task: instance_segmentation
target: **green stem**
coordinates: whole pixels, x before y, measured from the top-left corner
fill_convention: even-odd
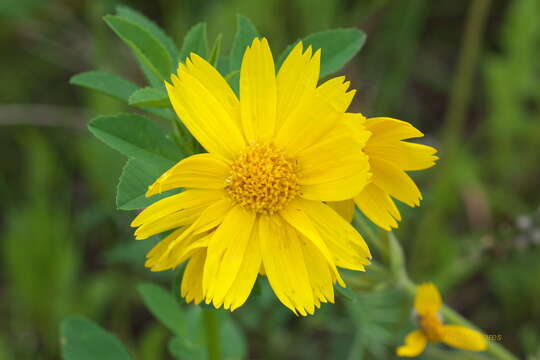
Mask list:
[[[221,360],[221,353],[219,337],[219,321],[217,317],[217,312],[213,310],[203,309],[203,320],[204,324],[206,341],[208,352],[208,360]]]

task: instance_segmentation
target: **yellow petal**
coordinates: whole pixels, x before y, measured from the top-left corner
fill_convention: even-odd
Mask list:
[[[221,307],[224,298],[239,272],[244,270],[240,268],[251,237],[252,230],[255,220],[255,214],[242,208],[241,206],[235,206],[228,213],[221,224],[214,233],[209,243],[207,253],[207,258],[204,271],[203,284],[203,290],[207,304],[212,302],[216,308]]]
[[[374,145],[368,144],[364,150],[371,159],[381,159],[387,161],[397,168],[405,171],[426,169],[433,166],[438,157],[434,155],[436,153],[436,149],[425,145],[400,141],[390,141],[386,142],[379,142]]]
[[[226,82],[217,71],[204,60],[196,55],[192,54],[192,59],[186,61],[186,65],[180,64],[178,74],[171,77],[172,84],[165,83],[170,100],[177,114],[191,133],[208,152],[214,153],[232,161],[245,146],[245,141],[239,125],[240,107],[236,97]]]
[[[358,232],[347,222],[327,205],[317,201],[299,200],[304,211],[310,218],[312,222],[326,244],[334,259],[335,264],[340,267],[355,270],[363,271],[365,265],[370,263],[371,254],[364,240]]]
[[[249,144],[250,143],[260,140],[267,141],[273,137],[276,124],[277,88],[276,84],[275,67],[271,51],[265,37],[260,41],[257,37],[247,49],[244,55],[240,72],[240,80],[241,118],[245,136]],[[224,133],[224,138],[228,138],[228,134]]]
[[[185,188],[212,189],[223,189],[226,185],[225,179],[230,175],[230,168],[228,164],[218,156],[208,153],[194,155],[182,160],[164,173],[149,187],[146,196],[151,196],[171,189],[184,187]]]
[[[317,93],[321,98],[325,99],[333,106],[336,111],[341,112],[345,112],[349,106],[353,99],[356,92],[356,90],[347,91],[350,85],[350,81],[345,81],[344,75],[339,77],[333,78],[328,80],[322,84],[317,88]]]
[[[182,242],[185,241],[189,241],[190,237],[206,232],[220,225],[223,220],[233,206],[229,199],[222,199],[207,207],[200,215],[195,222],[188,227],[181,235],[169,244],[163,256],[168,256],[172,250]]]
[[[327,259],[315,245],[313,242],[303,236],[300,236],[301,242],[306,268],[310,278],[315,304],[318,308],[321,302],[325,303],[327,302],[334,303],[334,296],[333,285],[337,278],[341,286],[345,287],[345,283],[341,279],[340,275],[336,270],[334,265],[330,265]]]
[[[168,245],[165,248],[160,254],[153,257],[152,261],[147,261],[146,265],[153,272],[173,269],[180,265],[191,257],[197,251],[202,248],[207,248],[209,243],[210,235],[206,233],[188,237],[174,246],[171,251],[167,251]]]
[[[280,212],[280,214],[283,218],[309,241],[310,241],[315,248],[320,252],[325,261],[325,266],[330,268],[336,278],[343,287],[345,285],[336,268],[332,255],[315,226],[304,210],[302,206],[305,202],[294,200],[289,203],[287,207]]]
[[[424,136],[424,134],[414,127],[414,126],[407,122],[395,119],[382,117],[378,117],[376,118],[370,118],[366,120],[365,124],[368,130],[372,133],[372,137],[370,139],[370,143],[375,143],[391,141],[396,141]]]
[[[145,263],[145,267],[151,268],[157,265],[159,258],[163,255],[167,248],[170,243],[179,236],[181,235],[185,228],[179,228],[171,233],[158,243],[148,252],[146,256],[147,260]]]
[[[354,214],[354,204],[353,200],[343,200],[345,201],[331,202],[327,202],[328,207],[329,206],[341,216],[349,223],[352,221]]]
[[[278,130],[294,109],[299,105],[300,101],[306,93],[306,91],[313,91],[316,87],[318,81],[320,69],[320,49],[311,57],[312,51],[310,46],[303,54],[302,49],[302,44],[300,41],[288,55],[279,70],[277,77],[277,93],[278,97],[277,104],[277,128]]]
[[[366,144],[372,133],[366,129],[368,128],[365,126],[366,118],[360,113],[343,113],[341,120],[350,130],[351,134],[362,149]]]
[[[205,207],[214,202],[222,198],[226,195],[223,191],[215,190],[192,190],[190,189],[175,195],[171,195],[152,204],[143,210],[131,223],[131,227],[137,227],[146,223],[150,223],[173,213],[184,212],[193,208]]]
[[[306,199],[328,201],[338,201],[350,199],[359,193],[369,181],[370,177],[368,157],[361,150],[357,143],[350,134],[349,128],[341,123],[316,144],[300,152],[297,157],[299,168],[298,174],[302,197]]]
[[[132,221],[131,226],[139,228],[135,232],[135,236],[137,240],[145,239],[153,235],[175,228],[193,223],[207,207],[224,198],[224,192],[212,190],[187,190],[179,194],[174,195],[158,201],[145,209]]]
[[[354,198],[354,201],[362,212],[374,223],[385,230],[389,231],[393,228],[397,228],[398,226],[397,221],[401,220],[400,214],[392,199],[374,183],[369,183],[362,191],[359,195]]]
[[[486,350],[487,346],[487,341],[485,336],[481,333],[477,331],[457,325],[442,325],[442,332],[441,341],[446,344],[453,347],[465,350],[476,351],[482,351]]]
[[[371,181],[375,184],[382,190],[397,199],[412,207],[419,205],[422,196],[418,188],[412,179],[403,171],[397,168],[388,161],[377,158],[371,158],[370,163],[372,175]]]
[[[435,314],[440,310],[442,304],[442,300],[440,294],[437,289],[433,283],[424,283],[417,286],[414,307],[417,313],[421,315],[428,313]]]
[[[415,357],[422,353],[427,343],[427,339],[421,331],[417,330],[408,334],[405,340],[405,345],[400,346],[396,350],[396,355],[403,357]]]
[[[203,270],[206,257],[206,248],[202,248],[194,253],[187,265],[183,275],[181,287],[181,295],[188,304],[193,300],[195,304],[201,303],[203,299],[202,284]]]
[[[235,279],[223,301],[224,308],[233,311],[244,304],[252,290],[262,265],[262,255],[260,249],[258,222],[257,220],[254,225],[250,240],[247,245],[240,269]]]
[[[313,291],[310,280],[310,275],[307,270],[301,245],[301,241],[298,236],[295,230],[284,221],[277,216],[271,216],[263,215],[259,217],[259,233],[262,256],[266,275],[273,290],[280,301],[294,312],[302,315],[313,314],[315,307],[315,300],[313,296]]]
[[[331,100],[323,97],[325,95],[314,89],[305,89],[302,98],[298,99],[298,105],[291,112],[278,131],[274,140],[275,145],[286,150],[289,155],[294,156],[303,150],[320,142],[335,126],[338,121],[344,114],[338,111],[332,104]]]

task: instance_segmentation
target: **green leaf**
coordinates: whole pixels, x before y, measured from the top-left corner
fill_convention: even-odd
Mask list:
[[[148,206],[154,202],[178,192],[177,190],[172,190],[147,198],[145,194],[149,186],[162,174],[167,170],[174,165],[174,162],[160,161],[156,161],[152,163],[145,162],[137,159],[129,159],[124,167],[117,186],[116,205],[118,209],[125,210],[134,210],[143,208]]]
[[[150,164],[157,162],[166,163],[173,163],[177,161],[182,157],[182,153],[175,143],[169,140],[166,136],[165,132],[158,127],[154,122],[142,116],[134,114],[122,114],[110,116],[101,116],[92,120],[88,125],[89,130],[99,139],[114,149],[131,158],[135,158]]]
[[[163,90],[149,87],[139,89],[134,92],[130,96],[128,101],[130,105],[141,107],[141,106],[156,107],[169,107],[170,103],[167,94]]]
[[[177,62],[178,58],[179,51],[174,42],[159,26],[149,19],[140,13],[133,9],[127,6],[121,5],[116,8],[117,14],[118,15],[127,19],[139,25],[147,30],[156,38],[161,42],[168,52],[173,62]]]
[[[186,325],[189,330],[188,336],[189,338],[189,343],[185,343],[182,338],[173,338],[169,344],[169,350],[178,360],[206,360],[208,357],[206,346],[205,333],[203,323],[203,311],[200,305],[197,307],[193,307],[186,311]],[[216,311],[219,318],[219,322],[220,326],[219,331],[221,352],[223,359],[244,359],[247,355],[247,345],[245,337],[240,327],[238,326],[229,312],[212,309],[208,311]]]
[[[321,48],[321,69],[320,76],[321,78],[334,73],[338,71],[360,51],[365,42],[366,38],[365,33],[357,29],[335,29],[312,34],[298,41],[303,42],[304,49],[311,45],[314,51]],[[278,57],[278,69],[297,42],[292,45],[289,45],[282,54]]]
[[[205,348],[201,346],[188,346],[182,338],[178,337],[173,337],[169,342],[168,346],[169,352],[173,355],[175,359],[182,360],[207,360],[207,353]]]
[[[113,335],[92,322],[81,317],[74,316],[66,318],[62,323],[60,329],[62,356],[64,360],[93,360],[97,359],[104,360],[126,360],[132,358],[119,340]]]
[[[207,27],[206,23],[199,23],[194,26],[189,30],[184,39],[182,47],[180,53],[180,62],[185,62],[186,57],[192,52],[197,54],[203,58],[207,59],[208,55]]]
[[[236,31],[233,42],[230,57],[230,65],[229,72],[239,71],[244,53],[247,46],[251,45],[253,39],[259,36],[256,28],[250,20],[242,15],[237,15],[237,26]]]
[[[221,48],[222,34],[219,34],[216,39],[212,48],[212,50],[209,57],[209,63],[213,66],[217,68],[220,56]]]
[[[147,307],[157,319],[174,333],[182,338],[186,338],[187,332],[185,316],[182,309],[175,298],[170,293],[158,286],[148,283],[138,285],[137,289]]]
[[[227,79],[229,83],[237,95],[239,94],[239,79],[240,69],[245,50],[252,43],[253,39],[259,36],[257,30],[251,21],[247,18],[241,15],[237,15],[237,27],[230,55],[229,64],[229,69]]]
[[[76,85],[92,89],[126,102],[127,102],[131,94],[139,88],[137,85],[114,75],[99,71],[90,71],[73,76],[70,80],[70,84]]]
[[[163,80],[169,78],[172,68],[172,60],[164,45],[159,42],[159,40],[148,31],[136,23],[119,16],[108,15],[103,18],[112,29],[132,50],[137,57],[147,66],[151,69],[154,74]]]
[[[246,358],[247,352],[247,348],[245,336],[243,332],[233,319],[230,313],[224,312],[223,314],[224,318],[221,322],[220,334],[220,338],[222,346],[222,351],[226,359],[241,359]]]
[[[344,288],[340,286],[335,286],[336,292],[340,295],[346,300],[350,302],[354,303],[358,301],[358,295],[354,291],[349,288]]]

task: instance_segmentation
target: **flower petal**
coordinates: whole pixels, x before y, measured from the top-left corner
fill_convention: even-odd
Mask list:
[[[171,77],[172,84],[165,83],[171,103],[178,116],[191,133],[208,152],[215,153],[226,159],[233,160],[246,145],[239,123],[240,106],[236,97],[226,82],[217,71],[203,59],[192,53],[191,58],[187,60],[185,65],[180,63],[178,74]]]
[[[343,200],[345,201],[340,201],[334,202],[332,201],[325,203],[330,207],[344,219],[349,223],[351,222],[354,216],[354,210],[355,210],[354,206],[355,204],[353,200]]]
[[[219,157],[213,154],[207,153],[202,153],[194,155],[182,160],[164,173],[151,185],[150,185],[146,194],[147,197],[175,188],[221,189],[223,189],[226,185],[225,179],[230,175],[230,168],[228,164]]]
[[[248,242],[241,266],[240,265],[241,271],[238,272],[235,279],[223,301],[224,308],[233,311],[244,304],[252,290],[262,265],[262,255],[260,249],[258,222],[256,221],[254,225],[250,240]]]
[[[265,272],[271,286],[279,300],[294,312],[302,315],[313,314],[315,306],[315,301],[313,297],[313,291],[310,280],[310,275],[307,270],[301,245],[301,242],[296,231],[283,220],[276,216],[263,215],[259,217],[259,233],[261,249]]]
[[[302,208],[309,217],[329,249],[333,256],[335,264],[340,267],[355,270],[364,271],[364,265],[370,264],[371,255],[369,249],[361,235],[347,222],[327,205],[317,201],[302,200],[298,200]]]
[[[440,310],[442,304],[442,300],[440,294],[437,289],[433,283],[424,283],[417,286],[414,307],[417,313],[421,315],[428,313],[435,314]]]
[[[418,188],[412,179],[403,171],[397,168],[388,161],[378,158],[370,158],[370,162],[371,170],[373,175],[371,181],[375,184],[382,190],[397,199],[412,207],[419,205],[422,196]]]
[[[487,346],[487,341],[485,336],[481,333],[477,331],[457,325],[442,325],[442,332],[441,341],[446,344],[453,347],[465,350],[474,351],[482,351],[486,350]]]
[[[333,78],[328,80],[322,84],[317,88],[317,92],[320,97],[327,100],[334,108],[337,111],[342,113],[346,111],[353,99],[355,94],[356,94],[356,90],[347,91],[350,85],[350,81],[345,81],[344,75],[339,77]]]
[[[193,254],[187,265],[183,275],[181,287],[181,296],[185,299],[186,303],[190,303],[192,300],[196,304],[201,303],[203,299],[202,284],[203,270],[206,258],[206,248],[202,248]]]
[[[405,345],[400,346],[396,350],[396,355],[403,357],[415,357],[423,352],[427,343],[427,339],[421,331],[417,330],[408,334],[405,339]]]
[[[370,139],[370,143],[375,143],[393,141],[397,141],[411,138],[424,137],[423,133],[417,129],[411,124],[407,122],[391,118],[381,117],[367,119],[365,124],[368,130],[372,133],[372,137]]]
[[[249,144],[259,140],[269,141],[273,136],[275,131],[276,121],[277,93],[275,67],[271,51],[265,37],[260,41],[257,37],[247,49],[244,55],[240,72],[240,82],[241,116],[244,133]]]
[[[277,128],[278,130],[291,113],[299,104],[306,91],[315,89],[319,78],[320,66],[320,50],[316,51],[312,58],[312,50],[309,46],[305,52],[302,51],[303,45],[300,41],[288,55],[279,70],[277,77]]]
[[[132,221],[131,226],[139,228],[135,232],[135,236],[137,240],[141,240],[162,232],[182,226],[190,224],[195,221],[206,208],[212,204],[224,198],[224,192],[217,190],[186,190],[184,192],[165,198],[154,203],[145,209]]]
[[[365,148],[365,151],[371,159],[382,159],[387,161],[399,169],[407,171],[425,169],[433,166],[438,158],[434,154],[438,151],[432,147],[420,144],[401,141],[389,141],[387,142],[379,142],[374,145],[369,143]]]
[[[374,223],[385,230],[389,231],[393,228],[398,228],[397,220],[400,221],[401,217],[399,212],[395,204],[391,198],[374,183],[369,183],[362,191],[359,195],[354,198],[354,201],[362,212]]]
[[[328,201],[338,201],[350,199],[357,195],[368,183],[370,178],[368,157],[361,150],[357,143],[351,135],[347,126],[340,124],[316,144],[300,152],[297,157],[299,167],[298,182],[301,186],[302,197],[306,199]]]
[[[287,207],[280,212],[281,216],[310,242],[321,254],[339,282],[343,287],[345,285],[337,270],[331,253],[311,220],[304,210],[302,206],[304,203],[294,199]]]
[[[193,236],[201,234],[214,228],[221,224],[223,220],[230,210],[233,205],[229,199],[221,199],[206,208],[194,222],[177,238],[170,243],[163,255],[163,257],[167,257],[174,249],[177,246],[184,241],[188,241]]]
[[[209,243],[207,253],[207,258],[204,270],[203,283],[203,291],[205,295],[205,300],[207,304],[212,302],[216,308],[221,307],[224,298],[241,269],[241,265],[243,261],[247,247],[251,237],[252,230],[255,220],[255,214],[242,208],[241,206],[235,206],[228,213],[221,224],[214,233]]]
[[[281,148],[286,150],[288,154],[294,156],[304,149],[316,144],[330,132],[334,127],[343,114],[336,110],[329,99],[323,97],[323,95],[315,89],[305,89],[302,98],[298,100],[298,106],[293,109],[277,133],[273,143]]]

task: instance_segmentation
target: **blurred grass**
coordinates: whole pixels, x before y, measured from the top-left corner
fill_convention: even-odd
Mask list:
[[[154,3],[140,0],[125,2],[164,26],[176,41],[181,39],[192,24],[208,21],[210,41],[223,32],[223,48],[229,50],[237,12],[250,17],[277,53],[294,40],[309,33],[335,27],[354,26],[366,30],[369,39],[362,53],[348,65],[345,72],[359,92],[352,109],[374,116],[391,116],[411,122],[428,134],[423,140],[441,149],[440,165],[415,177],[425,192],[421,209],[403,209],[404,221],[398,232],[416,281],[431,280],[440,286],[450,304],[490,334],[503,334],[503,344],[524,358],[540,354],[540,310],[538,306],[540,263],[539,159],[540,153],[540,17],[540,3],[536,0],[491,1],[486,26],[471,73],[471,91],[456,90],[455,96],[465,96],[463,109],[456,109],[451,100],[469,1],[433,2],[424,0],[316,1],[161,1]],[[101,16],[110,13],[119,1],[8,1],[0,4],[0,49],[2,56],[0,100],[0,149],[2,156],[0,184],[2,208],[0,212],[2,261],[0,276],[0,359],[58,359],[57,322],[68,313],[83,313],[114,331],[142,359],[164,359],[168,332],[153,321],[134,290],[136,283],[150,276],[141,266],[147,246],[134,246],[128,224],[131,215],[114,210],[114,194],[123,159],[90,137],[84,126],[92,115],[126,110],[115,100],[67,84],[70,75],[95,68],[114,72],[141,84],[143,79],[127,50],[104,24]],[[401,327],[391,323],[384,325],[396,334],[367,346],[360,331],[369,331],[371,323],[363,314],[374,310],[368,297],[360,304],[325,306],[316,317],[296,320],[274,302],[272,294],[262,285],[260,294],[234,314],[250,336],[250,358],[305,359],[384,358],[401,340]],[[451,111],[461,111],[463,122],[454,128],[448,123]],[[449,358],[448,353],[431,352],[424,358]],[[158,274],[153,280],[170,283],[170,275]],[[402,301],[400,312],[407,312],[407,305]],[[351,305],[358,316],[349,317]]]

